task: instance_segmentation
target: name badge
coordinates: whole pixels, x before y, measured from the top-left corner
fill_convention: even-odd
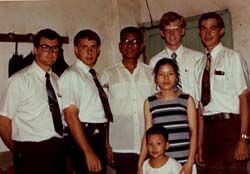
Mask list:
[[[225,75],[225,72],[224,71],[216,70],[215,71],[215,75]]]

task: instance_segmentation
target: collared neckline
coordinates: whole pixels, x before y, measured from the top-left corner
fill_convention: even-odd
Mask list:
[[[183,50],[183,45],[181,44],[177,50],[173,51],[167,47],[165,48],[166,52],[167,50],[168,58],[171,58],[172,53],[175,52],[177,56],[176,60],[177,58],[178,60],[178,56],[179,58],[181,54],[182,56]]]
[[[139,59],[137,62],[136,68],[134,70],[133,74],[135,74],[138,70],[141,65],[141,63]],[[125,66],[122,62],[122,61],[118,64],[119,68],[124,69],[128,70],[127,69]]]
[[[50,68],[49,72],[45,72],[37,63],[36,61],[33,61],[32,66],[31,64],[32,67],[38,75],[39,77],[45,79],[45,74],[48,73],[49,73],[51,77],[52,70]]]
[[[222,43],[221,42],[213,48],[210,53],[213,60],[214,59],[216,58],[218,54],[221,50],[223,47]],[[205,53],[208,53],[208,50],[206,49]]]
[[[81,69],[85,72],[83,73],[89,73],[90,68],[91,69],[93,68],[91,68],[82,62],[81,60],[77,59],[76,60],[76,65]]]

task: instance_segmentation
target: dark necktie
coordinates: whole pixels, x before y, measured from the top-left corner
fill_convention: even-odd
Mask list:
[[[98,88],[100,98],[104,109],[105,115],[105,116],[109,122],[113,122],[113,117],[109,104],[107,96],[100,83],[98,79],[97,80],[97,76],[96,73],[94,69],[90,69],[89,71],[93,77],[95,83],[97,88]]]
[[[174,51],[171,55],[172,60],[176,63],[177,66],[178,64],[178,63],[176,59],[177,57],[177,55]],[[178,81],[177,86],[181,91],[182,89],[182,87],[180,78],[179,77],[179,83]]]
[[[210,77],[211,61],[211,54],[208,52],[206,56],[206,66],[203,74],[202,81],[202,86],[201,97],[201,101],[203,105],[204,106],[205,106],[209,103],[211,98],[210,83]]]
[[[171,57],[176,64],[178,65],[177,60],[176,59],[177,55],[174,51],[171,55]]]
[[[63,135],[63,126],[61,116],[60,110],[56,96],[55,92],[52,85],[50,81],[50,77],[49,73],[47,73],[45,74],[46,80],[46,87],[48,98],[50,110],[52,114],[54,127],[56,132],[60,135]]]

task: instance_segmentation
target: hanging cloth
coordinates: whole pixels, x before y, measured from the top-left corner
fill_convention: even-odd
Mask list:
[[[52,65],[52,71],[58,75],[59,78],[60,76],[64,71],[66,69],[69,67],[67,63],[65,62],[63,52],[64,51],[63,48],[60,48],[58,53],[58,57],[56,62]]]
[[[13,55],[10,59],[9,62],[8,71],[8,75],[9,77],[16,72],[22,69],[23,67],[23,57],[22,55],[18,55],[18,42],[16,42],[15,47],[15,51]]]

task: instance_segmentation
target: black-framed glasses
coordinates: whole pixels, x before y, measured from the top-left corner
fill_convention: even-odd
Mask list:
[[[201,32],[209,32],[214,33],[219,29],[221,28],[218,26],[213,26],[209,27],[201,26],[200,29]]]
[[[50,52],[50,51],[54,52],[58,52],[59,50],[59,46],[58,45],[52,46],[48,46],[50,45],[42,44],[44,45],[39,45],[40,48],[41,46],[42,51],[45,52]]]
[[[131,39],[133,40],[125,39],[127,40],[122,40],[121,43],[125,45],[131,45],[136,46],[140,44],[141,42],[142,41],[135,39]]]

